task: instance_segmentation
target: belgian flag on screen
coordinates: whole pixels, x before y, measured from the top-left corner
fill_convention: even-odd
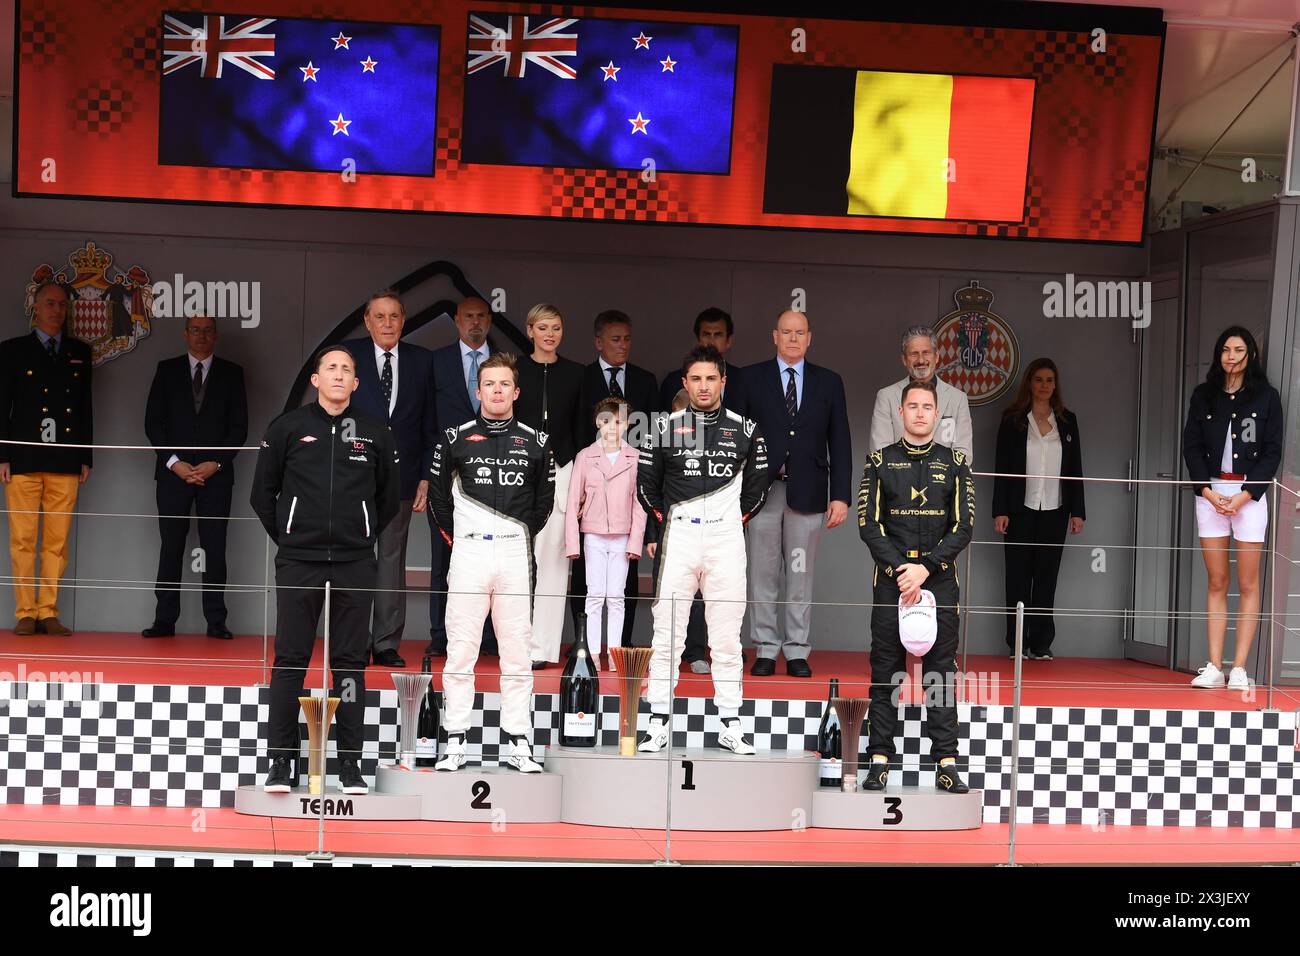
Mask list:
[[[1025,78],[868,71],[849,68],[775,65],[773,77],[763,211],[770,213],[1019,221],[1023,218],[1035,81]]]

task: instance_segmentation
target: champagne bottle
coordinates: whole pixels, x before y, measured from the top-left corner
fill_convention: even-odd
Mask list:
[[[842,734],[840,721],[831,701],[839,695],[839,683],[837,678],[830,679],[828,702],[820,723],[818,733],[818,750],[820,757],[820,786],[840,788],[842,779]]]
[[[564,747],[595,747],[598,741],[598,717],[600,702],[599,677],[586,640],[585,615],[579,615],[576,622],[576,636],[561,676],[560,699],[560,721],[559,742]]]
[[[438,759],[439,716],[441,701],[431,680],[420,708],[416,724],[415,766],[420,767],[433,767]],[[422,658],[422,673],[431,673],[431,657],[427,655]]]

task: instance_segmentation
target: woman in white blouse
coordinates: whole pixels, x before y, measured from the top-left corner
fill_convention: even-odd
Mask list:
[[[1026,476],[995,478],[992,512],[997,533],[1005,535],[1005,590],[1008,614],[1006,638],[1009,649],[1015,649],[1015,604],[1022,601],[1026,606],[1024,644],[1027,659],[1051,660],[1055,628],[1053,614],[1056,586],[1066,532],[1080,534],[1085,518],[1083,481],[1060,479],[1082,476],[1082,458],[1077,418],[1063,405],[1058,370],[1050,358],[1039,358],[1028,364],[1014,402],[1006,409],[999,429],[995,470],[1000,475]]]

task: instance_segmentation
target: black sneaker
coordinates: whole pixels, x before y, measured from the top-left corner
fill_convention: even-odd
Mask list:
[[[278,756],[272,759],[271,766],[264,785],[264,792],[271,793],[290,793],[294,781],[291,771],[291,758],[287,756]]]
[[[869,760],[866,765],[866,773],[862,789],[869,792],[880,792],[886,789],[889,773],[889,762]]]
[[[364,795],[369,792],[368,786],[363,778],[356,760],[352,759],[344,759],[340,761],[339,780],[342,792],[346,794]]]
[[[935,771],[935,783],[937,789],[944,792],[960,794],[969,793],[969,788],[959,775],[955,763],[950,765],[937,767]]]

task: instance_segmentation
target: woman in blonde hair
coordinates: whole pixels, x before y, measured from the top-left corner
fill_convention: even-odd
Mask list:
[[[527,316],[527,333],[534,346],[532,355],[520,357],[517,368],[520,393],[514,407],[519,421],[547,434],[556,467],[555,499],[551,517],[535,542],[536,579],[533,614],[532,665],[535,670],[559,660],[570,563],[565,554],[564,514],[573,460],[580,445],[585,445],[590,426],[579,412],[583,366],[557,354],[563,335],[563,319],[556,306],[541,302],[530,309]]]

